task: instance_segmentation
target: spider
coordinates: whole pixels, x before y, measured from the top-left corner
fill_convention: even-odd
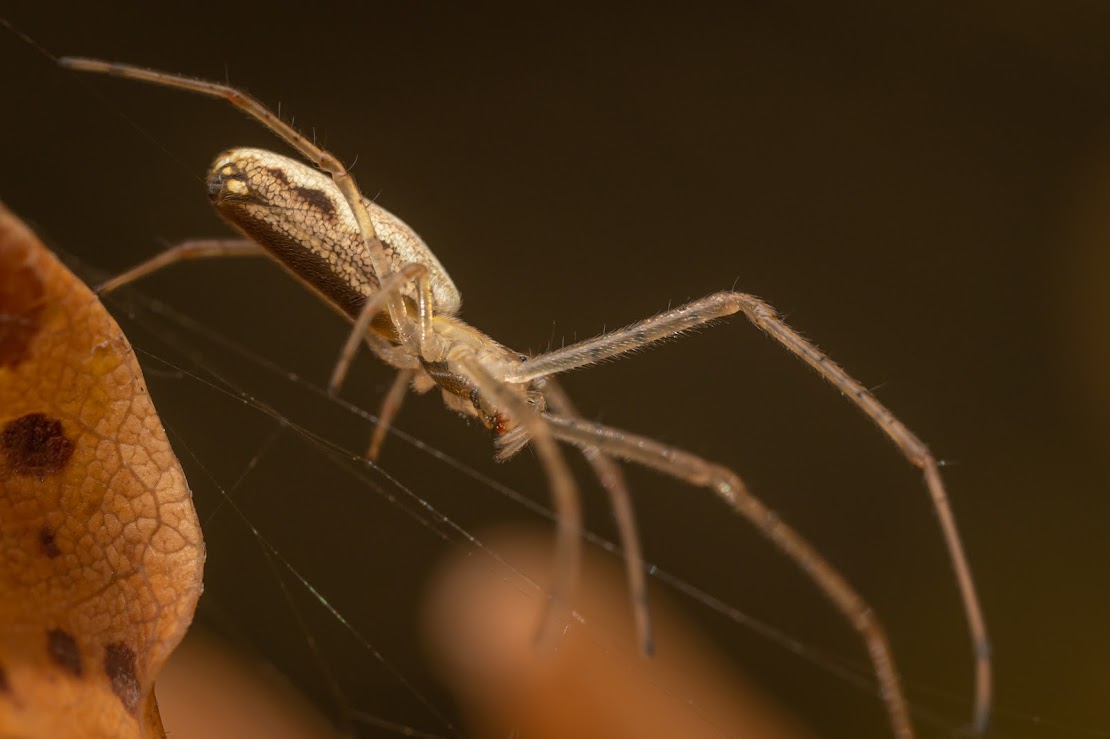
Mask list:
[[[367,457],[374,460],[410,386],[418,394],[438,387],[448,408],[479,421],[493,433],[497,460],[507,460],[531,443],[550,483],[557,518],[553,584],[538,633],[540,642],[556,638],[559,609],[573,590],[579,566],[579,536],[582,524],[577,487],[557,441],[581,450],[609,496],[624,548],[638,637],[645,654],[653,649],[640,548],[627,487],[617,460],[637,463],[714,492],[737,514],[747,519],[803,570],[860,635],[867,648],[894,735],[905,738],[915,735],[888,639],[870,606],[811,544],[756,498],[732,470],[672,446],[584,419],[552,376],[609,359],[738,313],[816,371],[868,416],[914,466],[920,469],[938,516],[964,605],[975,659],[974,730],[982,734],[989,722],[991,691],[989,642],[973,580],[935,459],[926,446],[863,386],[789,326],[762,299],[736,291],[720,292],[611,332],[533,357],[515,352],[456,317],[461,305],[460,293],[432,251],[408,225],[361,194],[351,174],[334,155],[316,145],[250,95],[228,85],[92,59],[68,57],[59,62],[69,69],[107,74],[185,90],[227,100],[286,141],[317,168],[263,149],[235,148],[218,155],[207,176],[208,193],[219,214],[247,238],[185,242],[166,251],[99,286],[102,294],[178,261],[194,258],[264,255],[275,260],[354,325],[331,378],[328,389],[336,394],[361,343],[398,373],[383,401]]]

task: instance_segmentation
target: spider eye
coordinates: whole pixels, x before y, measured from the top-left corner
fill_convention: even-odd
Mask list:
[[[241,200],[250,196],[250,190],[246,177],[229,165],[212,170],[207,179],[207,189],[210,199],[217,202],[227,199]]]
[[[238,203],[256,201],[257,197],[252,191],[247,167],[244,167],[232,151],[220,156],[213,164],[206,179],[207,191],[210,199],[217,206],[225,202],[234,202]]]

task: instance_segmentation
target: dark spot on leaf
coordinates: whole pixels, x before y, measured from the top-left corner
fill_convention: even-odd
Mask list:
[[[74,443],[65,435],[60,421],[40,413],[32,413],[9,422],[0,433],[0,451],[6,459],[8,469],[18,475],[35,476],[41,479],[47,475],[56,473],[63,469],[69,461],[74,451]]]
[[[318,209],[330,217],[334,217],[336,212],[334,203],[330,197],[325,192],[311,188],[305,187],[294,187],[293,191],[297,193],[306,203]]]
[[[0,664],[0,694],[11,694],[11,686],[9,682],[5,668]]]
[[[39,532],[39,539],[40,545],[44,553],[50,558],[58,557],[61,553],[56,544],[54,531],[48,526],[42,526]]]
[[[139,703],[141,696],[141,691],[135,670],[136,656],[134,651],[128,646],[121,642],[113,642],[107,646],[104,663],[104,670],[109,679],[113,691],[128,711],[134,713]]]
[[[48,641],[47,646],[49,656],[54,663],[75,677],[81,677],[83,670],[82,660],[78,646],[72,635],[62,629],[52,629],[47,632]]]
[[[26,250],[12,247],[9,241],[0,243],[0,368],[15,368],[27,358],[30,344],[40,329],[45,302],[45,288],[38,270],[26,260]]]

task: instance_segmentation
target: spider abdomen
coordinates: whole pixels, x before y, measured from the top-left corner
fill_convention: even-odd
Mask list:
[[[236,147],[216,157],[206,180],[211,201],[223,218],[273,255],[279,263],[311,286],[322,297],[349,317],[356,317],[366,297],[379,289],[379,280],[372,267],[370,257],[361,243],[361,232],[347,202],[330,177],[295,160],[261,149]],[[390,212],[366,199],[364,201],[393,272],[408,264],[420,264],[427,268],[436,314],[456,315],[461,305],[461,295],[440,262],[414,230]],[[403,295],[415,302],[417,296],[409,287]]]

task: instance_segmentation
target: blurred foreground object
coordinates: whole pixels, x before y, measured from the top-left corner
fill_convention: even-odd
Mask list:
[[[174,653],[159,678],[158,688],[160,709],[172,739],[339,739],[340,735],[314,707],[275,670],[243,655],[230,645],[194,629]]]
[[[79,737],[164,737],[153,690],[156,676],[190,624],[200,594],[204,547],[190,491],[155,411],[130,345],[93,293],[51,255],[27,227],[0,204],[0,638],[0,736],[25,739]]]
[[[650,605],[657,619],[657,655],[649,659],[640,655],[630,623],[622,575],[609,562],[593,553],[583,570],[583,584],[574,606],[587,622],[569,621],[553,653],[537,648],[535,627],[545,596],[519,574],[488,558],[461,554],[448,562],[430,588],[424,615],[425,636],[440,673],[463,707],[469,735],[477,737],[672,737],[735,737],[781,739],[812,736],[756,688],[728,670],[711,648],[659,602]],[[550,543],[541,536],[506,531],[479,538],[518,570],[540,579],[550,568]]]

